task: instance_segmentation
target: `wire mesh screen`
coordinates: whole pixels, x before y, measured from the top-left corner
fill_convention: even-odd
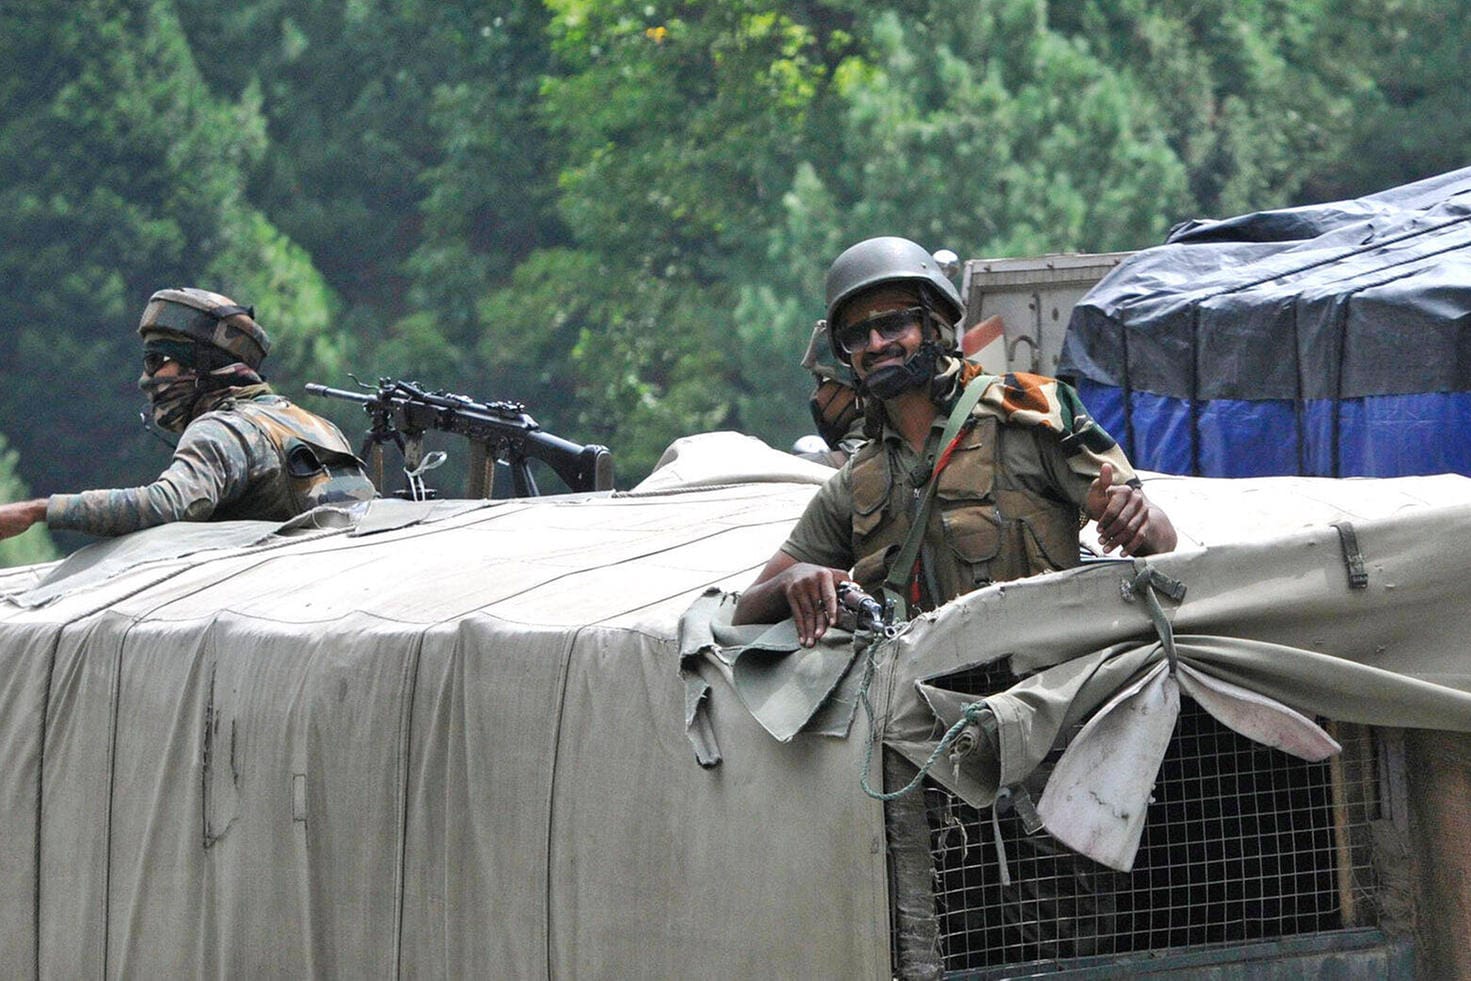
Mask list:
[[[1377,817],[1378,784],[1369,733],[1356,727],[1337,731],[1346,748],[1341,758],[1313,765],[1247,740],[1223,726],[1188,699],[1182,700],[1180,721],[1156,782],[1138,855],[1131,873],[1119,873],[1070,852],[1042,832],[1028,836],[1015,815],[979,811],[932,784],[925,790],[943,963],[947,973],[1031,962],[1258,941],[1376,923],[1370,821]],[[1011,884],[1002,884],[1000,860],[1005,860]]]

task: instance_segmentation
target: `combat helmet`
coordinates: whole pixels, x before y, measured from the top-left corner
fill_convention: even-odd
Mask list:
[[[156,333],[179,335],[226,352],[256,371],[271,348],[268,335],[253,319],[253,307],[242,307],[224,295],[196,288],[173,288],[160,290],[152,294],[140,320],[138,333],[144,337]]]
[[[935,316],[930,318],[940,338],[940,344],[947,352],[958,351],[959,345],[956,330],[964,315],[964,305],[958,290],[944,272],[941,261],[911,240],[893,236],[865,239],[845,250],[831,265],[826,280],[827,324],[834,355],[842,362],[847,360],[837,348],[831,329],[843,304],[859,293],[880,285],[911,283],[918,287],[922,304]]]

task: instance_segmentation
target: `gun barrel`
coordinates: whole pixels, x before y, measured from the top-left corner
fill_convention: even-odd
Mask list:
[[[897,629],[888,620],[884,607],[857,584],[849,580],[837,583],[836,590],[839,602],[853,612],[860,628],[881,634],[885,639],[897,635]]]
[[[305,391],[309,394],[338,399],[353,401],[365,404],[374,400],[375,396],[361,392],[355,392],[331,387],[316,383],[307,383],[304,387]]]

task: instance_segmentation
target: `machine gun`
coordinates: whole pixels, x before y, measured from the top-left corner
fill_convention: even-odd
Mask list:
[[[513,497],[537,496],[541,493],[530,470],[530,460],[539,460],[551,468],[572,492],[611,490],[614,482],[611,452],[602,445],[579,445],[543,431],[521,403],[509,401],[477,402],[465,396],[441,391],[427,393],[415,383],[381,377],[376,388],[360,383],[364,391],[348,391],[309,382],[304,388],[310,394],[360,403],[371,421],[360,456],[370,463],[376,485],[383,487],[383,446],[391,441],[400,452],[409,487],[398,495],[419,501],[434,494],[423,486],[422,474],[443,462],[444,453],[423,454],[423,436],[429,429],[464,436],[470,445],[467,498],[491,497],[496,462],[507,464],[511,472]]]

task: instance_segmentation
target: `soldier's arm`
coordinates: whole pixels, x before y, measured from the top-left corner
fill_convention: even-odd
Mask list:
[[[836,584],[849,576],[846,568],[852,564],[850,539],[851,517],[851,466],[844,466],[817,491],[784,544],[770,559],[750,587],[742,593],[733,615],[733,623],[774,623],[789,616],[794,619],[801,645],[811,647],[838,618]]]
[[[1070,456],[1045,430],[1034,429],[1027,431],[1041,461],[1046,484],[1035,486],[1034,491],[1074,503],[1089,518],[1097,521],[1099,541],[1106,553],[1116,549],[1125,556],[1156,554],[1171,551],[1176,547],[1177,534],[1166,512],[1147,498],[1131,465],[1121,448],[1105,435],[1106,443],[1082,448],[1075,446]],[[1003,429],[1008,441],[1021,438]]]
[[[250,451],[240,434],[215,419],[201,418],[188,426],[169,465],[151,484],[132,488],[86,491],[81,493],[52,495],[46,510],[46,523],[53,528],[75,530],[99,536],[114,536],[174,521],[201,521],[209,519],[219,505],[242,495],[249,483]]]
[[[837,584],[848,578],[847,571],[799,561],[785,552],[777,551],[752,586],[742,594],[732,618],[734,624],[776,622],[790,615],[795,622],[799,641],[803,647],[812,647],[838,619]]]
[[[35,524],[45,520],[47,501],[44,497],[22,502],[13,502],[0,504],[0,540],[17,536],[23,533]]]

